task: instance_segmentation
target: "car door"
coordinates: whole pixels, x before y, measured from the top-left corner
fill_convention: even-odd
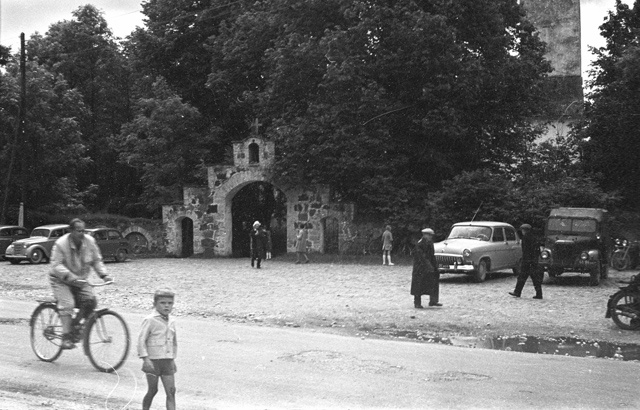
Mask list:
[[[123,240],[122,236],[119,231],[115,230],[109,230],[108,233],[108,237],[110,245],[109,244],[112,254],[114,255],[120,247]]]
[[[11,232],[11,228],[3,228],[5,229],[0,229],[0,255],[4,255],[6,248],[10,245],[13,240],[12,234]]]
[[[512,268],[519,264],[520,260],[522,256],[522,251],[520,241],[514,228],[510,227],[505,227],[505,236],[507,244],[508,250],[506,257],[506,266]]]
[[[492,245],[493,254],[491,266],[492,271],[503,269],[506,263],[508,250],[503,228],[501,227],[494,227],[491,241]]]
[[[103,257],[107,257],[113,253],[113,250],[111,249],[111,245],[108,240],[107,231],[103,230],[98,230],[94,232],[93,236],[98,246]]]
[[[13,228],[12,236],[14,241],[22,239],[29,237],[29,233],[28,232],[25,228],[17,227],[18,228]]]

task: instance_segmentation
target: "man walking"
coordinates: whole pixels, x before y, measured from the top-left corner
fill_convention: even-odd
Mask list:
[[[421,295],[430,295],[429,306],[443,306],[439,301],[439,273],[435,256],[433,241],[434,232],[431,228],[422,229],[422,237],[418,242],[415,248],[415,254],[412,274],[411,293],[414,297],[414,307],[418,309],[422,309],[421,300]]]
[[[524,286],[528,277],[531,277],[536,293],[533,299],[543,299],[542,292],[542,273],[538,267],[539,247],[531,233],[531,226],[528,224],[524,224],[520,227],[522,234],[522,238],[521,242],[522,250],[522,263],[521,268],[514,291],[508,293],[515,297],[520,297]]]

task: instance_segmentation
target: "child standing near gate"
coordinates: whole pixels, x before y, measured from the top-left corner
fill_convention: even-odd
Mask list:
[[[175,410],[175,393],[176,393],[174,376],[177,370],[174,360],[177,353],[177,342],[175,320],[169,316],[173,308],[175,293],[168,289],[160,289],[154,293],[154,307],[155,311],[143,320],[138,340],[138,355],[143,361],[142,371],[146,374],[148,389],[143,399],[143,410],[149,410],[154,397],[158,390],[158,378],[161,378],[166,395],[166,410]]]

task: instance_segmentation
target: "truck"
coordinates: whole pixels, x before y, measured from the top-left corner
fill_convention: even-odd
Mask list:
[[[590,275],[590,286],[599,286],[600,280],[608,278],[608,270],[610,250],[612,245],[609,233],[609,218],[607,210],[598,208],[583,208],[562,207],[552,209],[546,222],[544,244],[539,259],[539,265],[552,277],[557,277],[566,272],[576,272]]]

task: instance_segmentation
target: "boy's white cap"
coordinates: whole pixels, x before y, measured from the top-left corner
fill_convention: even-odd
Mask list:
[[[433,229],[429,228],[426,228],[421,231],[423,233],[432,234],[430,235],[435,235],[435,231],[434,233]]]
[[[254,228],[255,226],[259,226],[261,225],[259,221],[255,221],[253,224]]]

